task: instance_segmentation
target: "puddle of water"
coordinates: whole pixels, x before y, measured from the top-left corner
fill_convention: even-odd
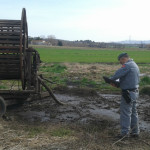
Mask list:
[[[89,110],[92,115],[98,115],[102,117],[105,117],[112,120],[117,120],[118,121],[120,117],[121,116],[117,113],[118,109],[111,109],[113,108],[109,109],[97,108],[96,106],[92,106],[92,109]]]
[[[64,102],[71,100],[75,100],[75,96],[71,96],[64,94],[55,94],[56,98],[57,98]]]
[[[150,75],[148,75],[144,73],[139,75],[141,77],[147,76],[150,77]]]
[[[117,97],[117,98],[121,96],[120,95],[112,94],[99,94],[100,96],[108,98],[112,98]]]
[[[146,76],[147,75],[143,73],[143,74],[138,75],[141,77]]]
[[[114,94],[116,95],[110,94],[99,94],[99,96],[104,98],[108,100],[116,99],[120,99],[121,95],[118,95]]]
[[[36,112],[38,111],[29,111],[25,112],[22,112],[18,114],[20,116],[24,119],[28,120],[32,122],[37,121],[43,122],[50,121],[50,114],[46,114],[46,113],[42,111]]]
[[[68,102],[66,103],[69,104],[67,103],[77,105],[82,101],[83,101],[83,98],[81,98],[77,96],[71,96],[64,94],[58,94],[54,95],[57,96],[55,97],[62,101],[64,102]]]
[[[72,85],[68,85],[68,88],[71,89],[75,88],[76,87]]]
[[[140,128],[140,129],[145,130],[149,132],[150,132],[150,123],[147,122],[142,120],[142,122],[141,120],[139,124]]]
[[[71,113],[63,113],[56,118],[58,119],[65,120],[69,121],[79,119],[80,117],[77,113],[73,112],[69,112]]]

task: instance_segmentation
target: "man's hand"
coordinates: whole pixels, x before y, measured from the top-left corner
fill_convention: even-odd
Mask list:
[[[114,87],[118,87],[113,83],[110,84]]]

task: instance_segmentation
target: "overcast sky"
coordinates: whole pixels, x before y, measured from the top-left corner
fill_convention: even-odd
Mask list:
[[[0,0],[0,19],[21,19],[21,14],[22,8],[25,7],[27,12],[27,16],[29,32],[29,36],[39,36],[44,35],[46,36],[51,35],[55,35],[57,39],[74,40],[83,40],[102,41],[107,42],[114,41],[129,40],[130,37],[132,41],[133,40],[150,40],[150,0]]]

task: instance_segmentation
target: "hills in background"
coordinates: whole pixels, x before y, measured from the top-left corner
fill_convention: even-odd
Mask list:
[[[126,40],[124,41],[117,42],[115,43],[128,44],[150,44],[150,40],[146,40],[142,41],[141,39],[141,41],[133,40]]]
[[[150,40],[141,41],[133,40],[129,40],[114,42],[97,42],[89,40],[79,40],[73,41],[58,39],[55,38],[55,36],[50,36],[46,38],[38,37],[29,37],[29,44],[34,45],[42,45],[57,46],[61,46],[78,47],[87,47],[104,48],[124,48],[129,46],[133,47],[146,48],[150,49]]]

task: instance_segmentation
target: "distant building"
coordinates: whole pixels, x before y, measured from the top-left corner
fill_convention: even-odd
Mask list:
[[[47,45],[52,46],[52,45],[49,41],[41,40],[32,40],[31,43],[31,45]]]

